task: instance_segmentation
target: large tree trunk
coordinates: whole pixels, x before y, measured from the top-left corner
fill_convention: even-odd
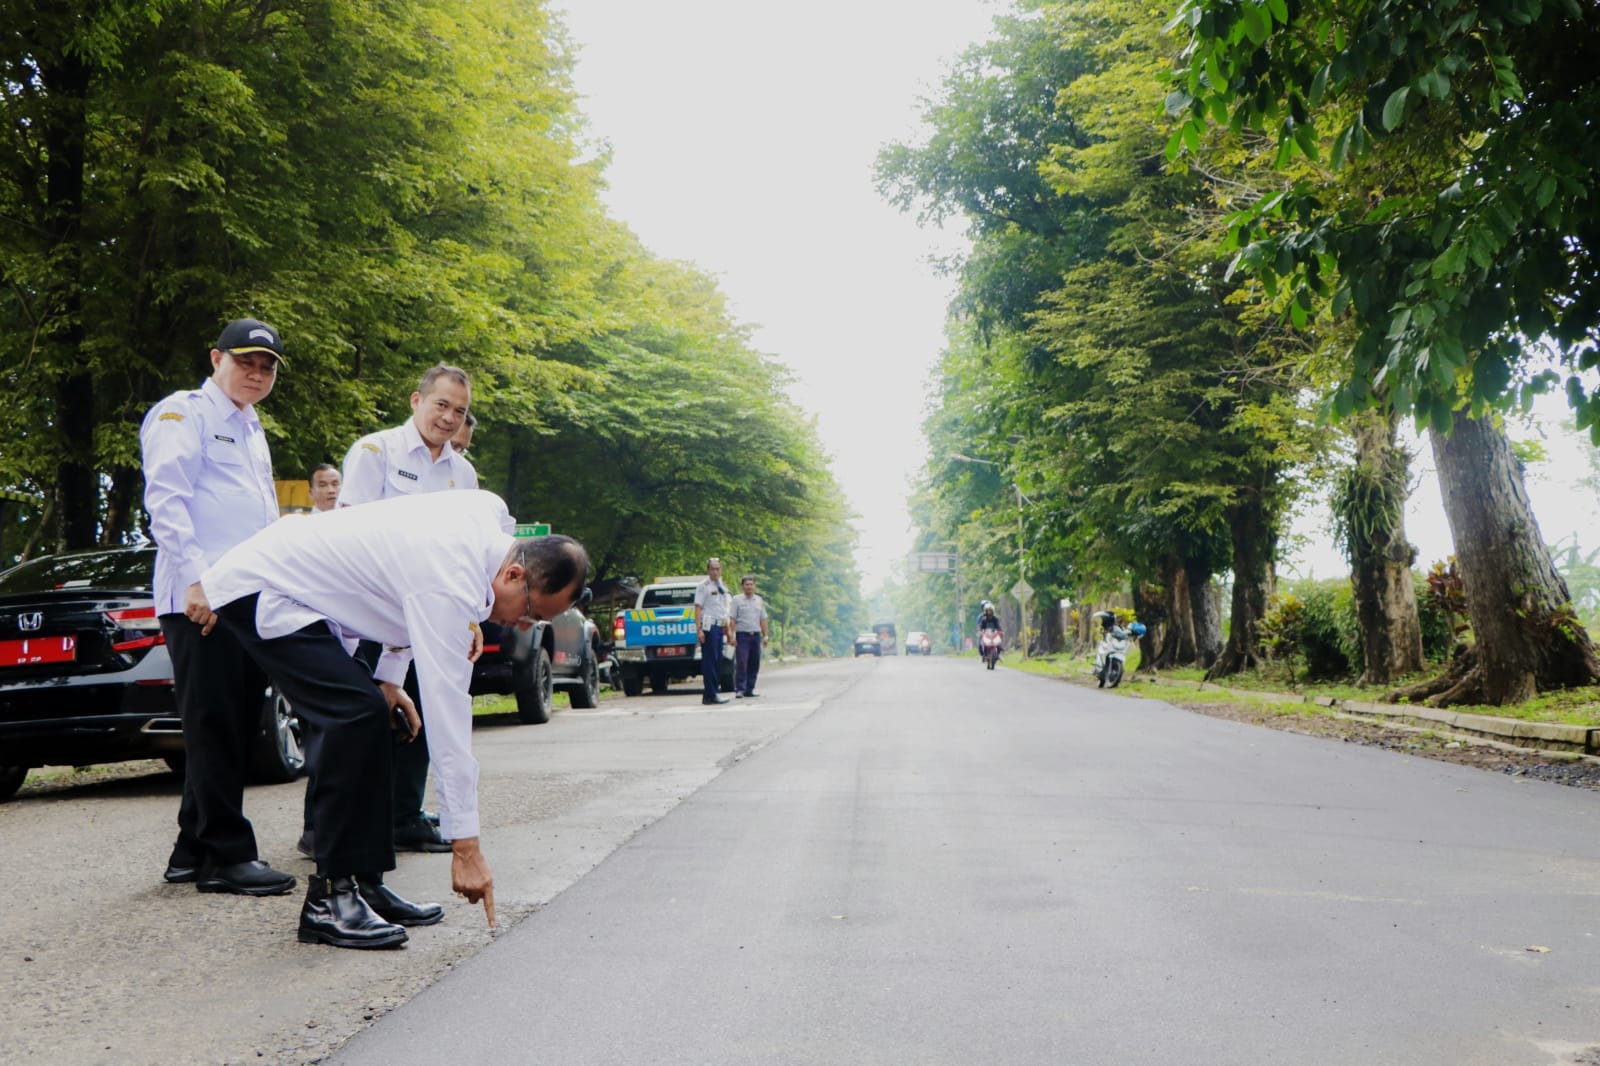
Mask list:
[[[84,350],[81,233],[83,213],[89,65],[63,42],[58,42],[54,57],[40,64],[39,77],[49,97],[42,133],[47,160],[44,223],[54,249],[54,275],[44,305],[52,325],[48,331],[50,343],[68,355],[63,364],[73,367],[55,385],[55,427],[62,449],[56,472],[59,532],[58,543],[66,549],[94,547],[99,515],[99,495],[94,450],[96,417],[92,377]]]
[[[1257,627],[1266,610],[1272,589],[1272,559],[1274,538],[1262,494],[1248,490],[1240,501],[1229,509],[1229,523],[1233,549],[1232,566],[1234,582],[1228,642],[1221,655],[1206,672],[1208,680],[1237,673],[1259,666]]]
[[[141,469],[133,467],[118,467],[113,471],[110,491],[107,495],[105,516],[100,535],[100,545],[108,547],[123,543],[127,536],[136,526],[136,516],[142,500],[143,478]]]
[[[1351,427],[1356,446],[1356,462],[1336,496],[1346,555],[1352,567],[1351,579],[1363,656],[1363,672],[1357,684],[1389,684],[1402,675],[1419,672],[1424,666],[1421,630],[1411,569],[1416,552],[1405,536],[1404,509],[1409,480],[1409,457],[1396,444],[1397,415],[1367,411],[1353,419]]]
[[[1175,553],[1170,553],[1163,558],[1161,565],[1164,594],[1162,641],[1153,664],[1156,669],[1168,669],[1195,661],[1194,621],[1190,605],[1187,577],[1183,562]]]
[[[1136,579],[1132,583],[1132,599],[1136,619],[1146,626],[1146,631],[1138,642],[1140,651],[1139,670],[1149,671],[1153,666],[1156,658],[1158,628],[1164,621],[1164,588],[1160,585]]]
[[[1210,572],[1191,566],[1186,568],[1187,594],[1194,637],[1194,663],[1209,669],[1220,658],[1224,647],[1220,589]]]
[[[1449,435],[1430,429],[1430,439],[1466,596],[1477,653],[1477,666],[1460,683],[1432,700],[1440,706],[1466,702],[1500,705],[1524,701],[1540,692],[1595,683],[1600,677],[1600,662],[1586,632],[1573,613],[1570,594],[1543,541],[1508,440],[1489,420],[1458,417]]]

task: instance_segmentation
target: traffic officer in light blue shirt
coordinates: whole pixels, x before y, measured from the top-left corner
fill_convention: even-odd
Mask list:
[[[722,564],[720,559],[713,557],[707,562],[707,578],[697,586],[694,596],[697,618],[698,638],[701,650],[704,687],[703,704],[720,704],[730,702],[720,695],[722,652],[726,634],[730,628],[732,598],[722,580]]]
[[[178,834],[164,877],[171,883],[196,883],[200,891],[272,896],[292,889],[296,879],[259,861],[254,831],[242,808],[250,746],[261,723],[265,677],[227,633],[208,633],[184,616],[185,595],[226,551],[279,519],[268,444],[254,406],[270,394],[283,361],[281,340],[275,328],[252,318],[228,323],[208,354],[213,374],[197,389],[174,393],[151,408],[140,427],[145,485],[144,501],[157,551],[153,588],[155,605],[174,670],[175,696],[183,725],[186,761]]]
[[[364,436],[351,447],[344,461],[339,506],[344,507],[395,497],[451,490],[477,490],[478,480],[474,467],[450,442],[469,418],[470,380],[465,370],[440,363],[424,373],[410,401],[413,416],[400,426]],[[429,767],[429,746],[396,741],[393,779],[395,844],[399,850],[447,852],[451,846],[422,808]],[[406,687],[426,722],[427,710],[422,704],[414,670],[407,676]],[[309,800],[306,844],[314,849],[314,829],[309,822]],[[361,654],[369,659],[377,650],[369,645]]]

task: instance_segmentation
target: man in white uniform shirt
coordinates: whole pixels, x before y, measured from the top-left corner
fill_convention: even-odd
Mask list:
[[[260,725],[264,677],[230,636],[209,635],[184,617],[184,597],[203,571],[229,549],[279,518],[268,445],[253,406],[271,393],[283,355],[278,331],[255,319],[240,319],[226,325],[209,354],[213,374],[196,390],[174,393],[150,409],[139,429],[145,482],[144,500],[157,550],[153,587],[155,606],[173,665],[175,693],[185,738],[186,768],[178,818],[179,832],[164,875],[170,883],[197,883],[198,890],[260,896],[292,890],[296,879],[259,861],[254,829],[242,810],[249,747]]]
[[[754,576],[745,576],[741,581],[741,594],[733,598],[731,614],[736,643],[736,663],[735,686],[736,698],[754,698],[758,695],[754,690],[760,667],[762,648],[768,640],[768,616],[764,599],[757,594]]]
[[[441,364],[425,372],[410,400],[413,416],[400,426],[363,437],[352,446],[345,459],[339,501],[341,508],[404,495],[478,488],[477,474],[471,463],[454,449],[451,441],[469,419],[470,382],[465,370]],[[399,743],[395,747],[394,802],[396,848],[440,853],[451,849],[449,843],[422,809],[430,759],[426,745]],[[406,679],[406,689],[426,719],[426,701],[421,700],[414,673]],[[368,659],[377,652],[370,647],[361,650]],[[313,826],[306,827],[314,838]]]
[[[576,600],[586,575],[587,558],[581,545],[567,537],[514,539],[506,505],[491,492],[458,493],[447,508],[420,496],[397,498],[269,527],[226,554],[190,589],[185,608],[190,620],[229,632],[281,687],[306,727],[308,761],[318,768],[313,781],[316,865],[298,925],[300,940],[355,948],[396,946],[407,938],[403,925],[431,924],[433,907],[410,904],[382,885],[381,874],[395,867],[391,830],[391,709],[400,709],[410,730],[419,723],[401,684],[411,663],[431,716],[425,735],[435,766],[442,827],[453,841],[452,887],[472,902],[482,901],[493,925],[493,882],[479,845],[478,765],[471,752],[470,671],[483,646],[480,622],[527,625],[563,612]],[[341,634],[379,641],[385,650],[372,673],[344,651]]]
[[[731,597],[721,579],[722,567],[720,559],[713,557],[707,562],[707,578],[697,586],[694,598],[698,623],[697,630],[701,650],[704,685],[703,704],[726,704],[728,699],[719,695],[723,643],[730,620]]]

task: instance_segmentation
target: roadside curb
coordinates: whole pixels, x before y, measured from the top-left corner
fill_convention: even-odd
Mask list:
[[[1143,676],[1137,680],[1147,684],[1224,693],[1232,697],[1272,703],[1312,704],[1359,718],[1376,719],[1413,726],[1446,728],[1469,737],[1480,737],[1502,744],[1567,756],[1594,757],[1600,754],[1600,728],[1544,722],[1535,722],[1464,713],[1418,705],[1390,704],[1342,698],[1230,689],[1208,682],[1190,682]]]

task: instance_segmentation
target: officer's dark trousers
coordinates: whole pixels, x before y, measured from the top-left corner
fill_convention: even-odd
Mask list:
[[[185,745],[185,777],[179,813],[179,835],[170,860],[173,865],[194,866],[205,860],[219,866],[254,860],[259,856],[252,826],[243,813],[243,789],[249,772],[250,748],[262,724],[266,678],[231,633],[217,629],[203,637],[199,626],[178,612],[159,619],[174,671],[175,696],[181,718]]]
[[[407,741],[402,733],[395,731],[391,739],[393,754],[393,819],[397,827],[409,824],[422,817],[424,797],[430,762],[428,745],[422,733],[413,741]],[[403,688],[412,699],[426,728],[426,720],[414,662],[408,669]]]
[[[705,631],[705,638],[702,648],[702,667],[704,683],[704,700],[711,700],[719,698],[721,653],[723,644],[723,627],[714,625]]]
[[[425,790],[430,763],[428,747],[422,734],[410,742],[396,729],[391,734],[393,749],[393,811],[396,828],[405,827],[422,817]],[[313,795],[316,766],[308,761],[308,780],[304,806],[303,824],[306,831],[314,833]],[[370,671],[374,669],[383,647],[377,642],[363,640],[357,645],[356,660]],[[423,710],[414,662],[409,666],[403,687],[415,704],[420,718]]]
[[[389,709],[369,670],[346,652],[326,623],[318,622],[280,638],[262,639],[255,628],[256,595],[226,605],[218,611],[222,621],[291,703],[303,724],[307,763],[316,769],[311,782],[316,861],[319,872],[334,875],[388,871],[394,868]]]
[[[754,691],[761,660],[761,634],[757,632],[736,632],[736,668],[735,691],[749,695]]]

